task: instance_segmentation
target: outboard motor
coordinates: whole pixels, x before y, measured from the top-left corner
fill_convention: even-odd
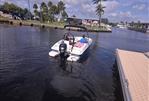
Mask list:
[[[64,71],[65,69],[66,71],[66,60],[68,56],[67,51],[66,53],[67,47],[67,45],[63,42],[65,41],[62,41],[59,47],[60,55],[60,65]]]
[[[65,41],[62,41],[59,47],[60,54],[64,54],[66,52],[67,48],[67,45],[63,42]]]

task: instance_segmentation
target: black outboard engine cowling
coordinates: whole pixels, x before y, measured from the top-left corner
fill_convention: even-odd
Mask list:
[[[64,71],[66,68],[65,64],[66,66],[66,60],[68,56],[68,53],[66,52],[67,48],[67,45],[63,42],[65,41],[62,41],[59,47],[60,55],[60,65]]]
[[[67,47],[67,46],[64,42],[63,40],[59,47],[60,54],[62,54],[66,53]]]

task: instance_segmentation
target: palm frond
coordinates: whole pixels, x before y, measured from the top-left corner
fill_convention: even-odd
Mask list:
[[[97,4],[96,10],[96,14],[99,15],[103,15],[104,14],[104,10],[105,6],[104,8],[103,6],[99,4],[98,6]]]
[[[94,4],[97,4],[102,1],[109,1],[107,0],[92,0]]]
[[[93,0],[94,5],[95,4],[97,4],[101,1],[99,0]]]

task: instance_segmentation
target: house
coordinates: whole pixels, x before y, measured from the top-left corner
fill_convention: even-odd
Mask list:
[[[1,11],[0,12],[0,16],[11,19],[14,17],[10,14],[4,13]]]
[[[66,19],[66,23],[68,24],[75,25],[82,25],[82,19],[71,17],[70,17]]]
[[[99,20],[93,19],[83,19],[82,22],[83,25],[92,26],[99,26]],[[103,18],[101,22],[105,24],[108,24],[108,19],[107,18]]]

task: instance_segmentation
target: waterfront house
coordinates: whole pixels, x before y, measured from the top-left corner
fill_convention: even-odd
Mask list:
[[[1,11],[0,12],[0,16],[10,19],[13,19],[13,16],[10,14],[5,13]]]

